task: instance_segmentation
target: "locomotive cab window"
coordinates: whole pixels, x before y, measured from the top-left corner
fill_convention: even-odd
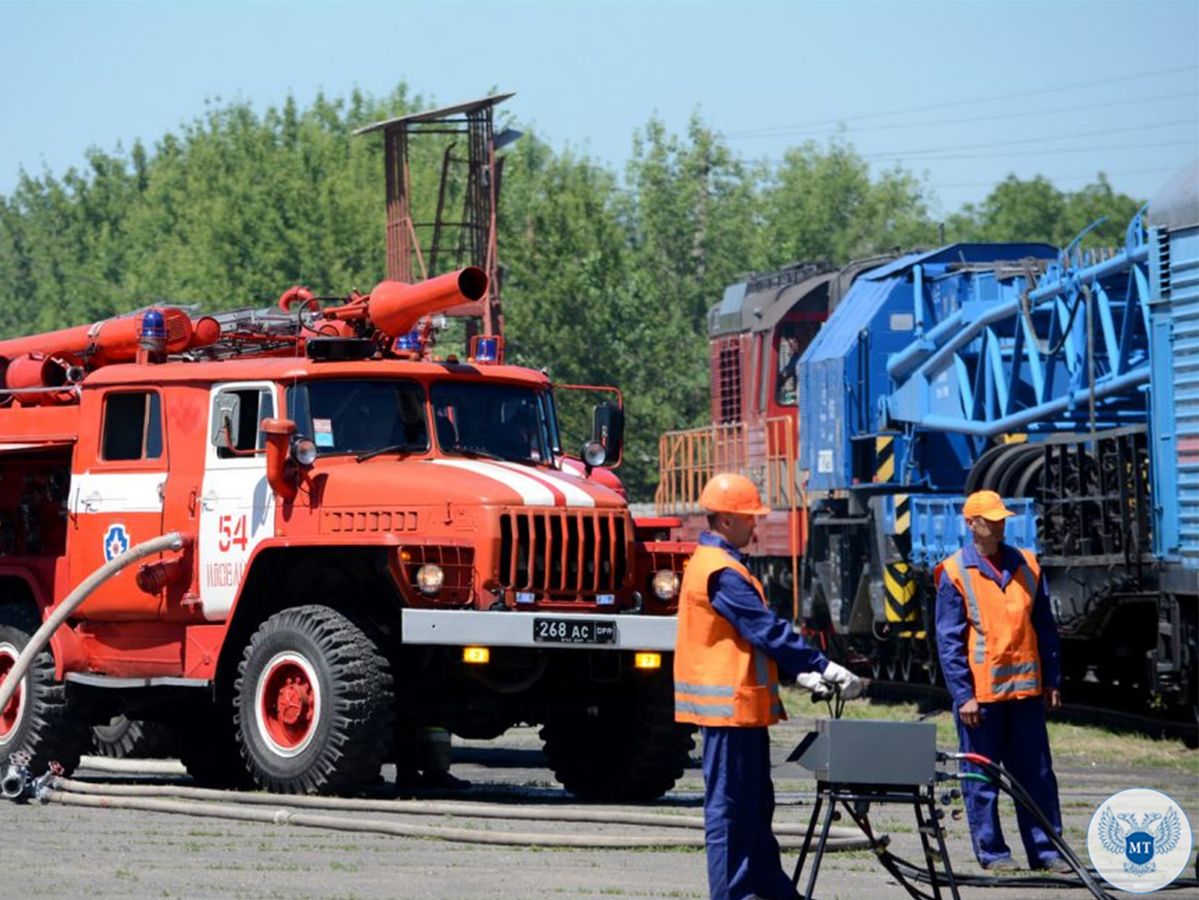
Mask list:
[[[156,391],[109,393],[104,400],[101,458],[108,461],[124,461],[161,458],[163,450],[163,434],[160,396]]]
[[[821,323],[812,321],[784,321],[778,329],[775,336],[777,360],[775,388],[775,403],[784,406],[793,406],[797,401],[798,379],[798,363],[804,351],[810,343],[819,329]]]

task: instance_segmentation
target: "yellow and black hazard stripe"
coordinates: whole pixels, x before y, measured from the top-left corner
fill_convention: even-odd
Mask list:
[[[884,564],[885,610],[886,621],[896,623],[917,621],[919,614],[919,607],[916,601],[917,585],[912,569],[907,563],[898,562]]]
[[[873,479],[874,483],[884,483],[893,480],[895,472],[894,445],[894,436],[875,436],[875,473]]]
[[[894,510],[894,534],[898,536],[907,535],[911,527],[911,497],[907,494],[897,494],[893,496]]]

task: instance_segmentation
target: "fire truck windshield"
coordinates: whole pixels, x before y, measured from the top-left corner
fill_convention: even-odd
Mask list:
[[[535,463],[552,459],[549,447],[554,445],[546,394],[516,385],[456,381],[435,383],[430,387],[437,443],[443,453],[451,455],[475,455],[512,461]]]
[[[296,422],[299,433],[311,436],[320,455],[349,454],[363,455],[378,451],[402,453],[427,451],[429,447],[425,397],[422,386],[416,382],[400,380],[329,379],[301,383],[288,391],[289,416]]]

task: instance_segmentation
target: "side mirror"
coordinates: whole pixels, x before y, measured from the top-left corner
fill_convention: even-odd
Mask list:
[[[298,492],[298,486],[294,478],[289,477],[287,466],[292,448],[292,439],[296,432],[295,422],[289,419],[266,418],[262,421],[261,427],[266,439],[266,466],[268,483],[276,495],[284,501],[294,500]]]
[[[619,465],[622,456],[624,420],[622,408],[610,402],[604,402],[595,407],[593,415],[593,426],[592,441],[604,447],[604,466],[610,468]]]
[[[211,440],[213,445],[219,448],[235,448],[239,445],[240,397],[236,392],[229,391],[224,393],[218,394],[211,424]]]

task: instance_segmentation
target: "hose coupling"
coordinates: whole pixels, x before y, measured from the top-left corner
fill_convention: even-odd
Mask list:
[[[0,794],[5,798],[20,803],[29,800],[28,789],[31,777],[28,765],[30,758],[29,753],[19,752],[11,756],[0,777]]]
[[[31,791],[33,799],[42,804],[49,802],[49,794],[55,788],[57,780],[65,774],[65,768],[57,761],[51,761],[46,772],[32,782]]]

